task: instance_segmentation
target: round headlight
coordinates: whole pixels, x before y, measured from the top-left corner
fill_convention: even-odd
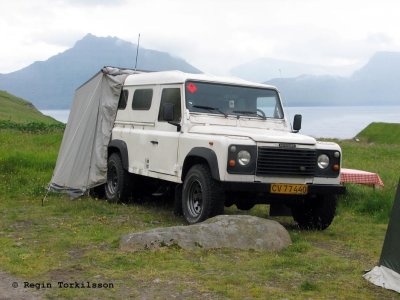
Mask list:
[[[240,165],[244,166],[248,165],[251,159],[251,156],[249,152],[245,150],[240,150],[237,156],[237,159]]]
[[[318,161],[318,167],[321,169],[326,169],[329,165],[329,161],[330,163],[329,157],[325,154],[321,154],[320,156],[319,154]]]

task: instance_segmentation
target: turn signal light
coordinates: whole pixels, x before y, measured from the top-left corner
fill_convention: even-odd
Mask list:
[[[332,170],[335,171],[335,172],[340,170],[340,166],[338,164],[334,164],[333,166],[332,164]]]
[[[229,165],[230,167],[234,167],[236,163],[235,160],[229,160]]]

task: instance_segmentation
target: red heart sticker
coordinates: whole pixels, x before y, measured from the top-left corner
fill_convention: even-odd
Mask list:
[[[193,94],[194,93],[197,91],[197,88],[195,84],[191,83],[187,84],[187,89],[189,92]]]

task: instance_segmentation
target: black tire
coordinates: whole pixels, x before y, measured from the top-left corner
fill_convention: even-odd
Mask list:
[[[121,202],[125,201],[129,198],[130,194],[129,179],[130,177],[128,172],[123,168],[121,159],[119,153],[112,153],[108,159],[107,170],[107,181],[105,185],[105,194],[108,201],[118,203],[116,202]]]
[[[198,164],[191,167],[184,179],[182,197],[182,209],[184,217],[189,224],[201,222],[209,218],[223,213],[224,209],[224,194],[220,186],[219,182],[213,179],[209,167],[203,164]]]
[[[336,210],[336,195],[319,195],[315,198],[305,200],[304,203],[292,206],[292,214],[294,219],[298,224],[301,229],[314,230],[322,230],[326,229],[330,225],[334,218]]]

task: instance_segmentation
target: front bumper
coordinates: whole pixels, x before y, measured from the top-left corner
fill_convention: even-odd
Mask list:
[[[266,196],[270,195],[275,197],[279,196],[280,197],[293,197],[298,195],[279,195],[270,193],[271,187],[271,183],[249,182],[221,182],[223,189],[228,192],[245,192],[259,194],[263,194]],[[304,196],[335,194],[343,194],[346,192],[346,188],[342,185],[336,185],[308,184],[308,194]]]

